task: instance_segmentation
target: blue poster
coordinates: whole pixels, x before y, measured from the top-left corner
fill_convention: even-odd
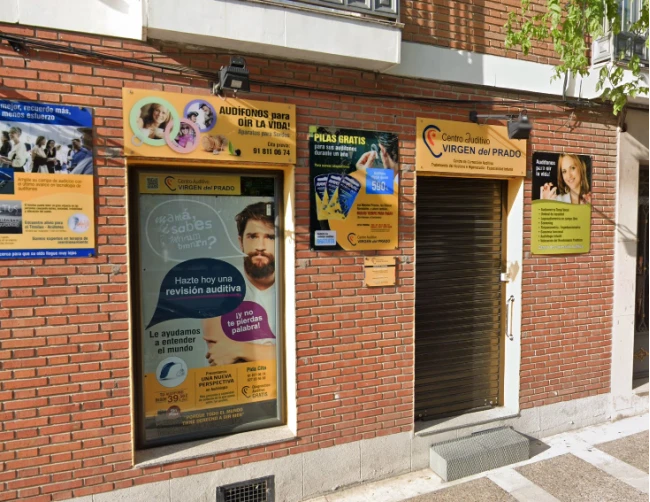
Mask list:
[[[91,256],[95,254],[95,238],[93,128],[92,111],[87,108],[46,103],[0,100],[0,259],[62,258]]]

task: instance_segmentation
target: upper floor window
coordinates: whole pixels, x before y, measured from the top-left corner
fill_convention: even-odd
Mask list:
[[[594,64],[612,61],[629,61],[633,55],[637,55],[642,65],[648,66],[648,49],[646,44],[649,33],[638,34],[630,31],[632,26],[640,19],[641,13],[641,7],[642,0],[619,0],[618,5],[618,12],[620,20],[619,31],[615,36],[609,25],[605,25],[605,35],[595,40],[594,39],[593,51],[592,55]]]
[[[323,7],[332,8],[345,11],[364,13],[394,20],[398,19],[398,12],[399,0],[271,0],[270,3],[299,4],[310,4]]]
[[[620,0],[619,3],[619,11],[618,11],[621,23],[620,30],[623,32],[628,32],[631,26],[639,20],[641,11],[641,0]]]
[[[614,45],[615,55],[618,60],[629,61],[633,55],[639,56],[642,64],[648,65],[648,49],[646,44],[648,33],[643,34],[633,33],[630,31],[632,26],[639,21],[641,13],[641,0],[619,0],[620,32],[615,36]]]

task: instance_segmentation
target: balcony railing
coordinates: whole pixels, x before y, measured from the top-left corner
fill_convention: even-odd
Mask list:
[[[648,49],[646,45],[647,36],[641,36],[631,33],[621,32],[614,37],[615,47],[615,55],[619,60],[628,61],[632,58],[633,55],[638,55],[642,63],[646,66],[648,65]]]
[[[634,54],[639,57],[641,64],[647,67],[649,62],[648,57],[648,49],[646,45],[647,36],[642,36],[628,32],[620,32],[616,35],[608,34],[594,41],[592,53],[593,54],[592,61],[595,64],[606,62],[629,61]]]
[[[368,14],[369,15],[394,20],[398,20],[399,10],[399,0],[270,0],[269,3],[282,4],[292,4],[296,5],[303,4],[308,4],[343,11]]]

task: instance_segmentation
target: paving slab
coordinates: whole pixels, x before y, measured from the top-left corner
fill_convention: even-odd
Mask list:
[[[647,444],[648,413],[642,415],[587,427],[578,431],[566,432],[533,443],[534,456],[527,461],[448,483],[444,482],[429,469],[424,469],[330,493],[309,502],[481,502],[485,500],[497,500],[512,501],[512,498],[493,498],[493,485],[473,484],[467,492],[455,488],[485,478],[519,502],[625,502],[648,501],[648,472],[600,450],[600,445],[606,443],[616,443],[620,440],[636,435],[630,442]],[[530,478],[522,476],[524,469],[530,469]],[[480,487],[480,494],[472,490],[475,485]],[[496,491],[495,497],[503,496],[502,492]]]
[[[649,432],[646,431],[641,433],[635,434],[616,440],[596,445],[596,448],[647,473],[649,472],[649,457],[650,453],[649,442]]]
[[[590,444],[595,445],[619,439],[629,435],[647,431],[649,416],[647,412],[642,415],[623,419],[613,422],[606,422],[577,431],[574,436]]]
[[[562,502],[551,495],[511,468],[505,468],[490,472],[487,476],[488,478],[517,499],[520,502]]]
[[[519,467],[515,470],[551,495],[564,502],[648,502],[648,495],[644,494],[587,462],[571,454],[567,454]]]
[[[577,448],[570,450],[572,454],[606,473],[627,484],[633,488],[645,494],[649,494],[649,477],[647,473],[600,450],[594,447],[589,447],[585,449]]]
[[[487,478],[483,477],[475,480],[463,483],[447,488],[430,493],[422,495],[409,499],[404,502],[466,502],[470,501],[493,502],[517,502],[516,498],[509,494]]]
[[[429,469],[424,469],[419,471],[407,473],[399,476],[371,483],[367,483],[338,492],[328,494],[322,497],[326,500],[315,499],[308,502],[399,502],[440,489],[444,482]]]

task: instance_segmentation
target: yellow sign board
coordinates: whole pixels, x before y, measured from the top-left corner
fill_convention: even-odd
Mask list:
[[[532,156],[533,173],[532,180],[531,247],[532,253],[545,255],[589,253],[591,241],[592,162],[589,156],[568,153],[534,152]]]
[[[416,171],[443,175],[465,177],[483,177],[506,178],[526,175],[526,140],[513,140],[508,138],[507,127],[423,118],[418,118],[416,134]]]
[[[277,394],[276,361],[268,360],[245,364],[237,364],[214,367],[188,369],[187,375],[179,385],[171,388],[161,384],[155,373],[145,374],[145,412],[147,416],[156,416],[167,411],[171,406],[175,406],[184,412],[186,425],[195,425],[197,419],[203,422],[217,422],[221,420],[233,420],[229,412],[223,407],[239,405],[275,399]],[[191,412],[199,412],[196,416],[187,414]]]
[[[184,94],[125,88],[123,92],[124,142],[125,155],[130,156],[222,161],[292,164],[296,162],[296,122],[295,105],[288,104]]]
[[[241,195],[241,176],[227,176],[200,174],[179,175],[175,173],[173,174],[149,173],[140,173],[140,193],[155,194],[202,195]]]
[[[52,258],[93,256],[95,244],[93,181],[93,175],[65,175],[22,173],[16,173],[14,180],[15,192],[11,195],[2,195],[0,201],[0,258]]]

